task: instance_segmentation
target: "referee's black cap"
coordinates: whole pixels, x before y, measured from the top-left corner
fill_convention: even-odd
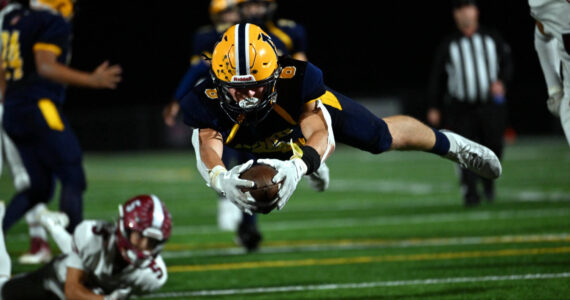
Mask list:
[[[452,6],[455,10],[456,9],[460,8],[464,6],[471,5],[477,6],[477,4],[475,0],[452,0]]]

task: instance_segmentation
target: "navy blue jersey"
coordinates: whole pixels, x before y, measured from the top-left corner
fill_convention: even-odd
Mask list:
[[[240,126],[232,137],[231,133],[235,125],[220,107],[220,101],[217,96],[216,89],[212,81],[208,79],[198,85],[182,99],[181,103],[185,124],[195,128],[211,128],[221,133],[227,146],[251,152],[261,157],[289,157],[291,149],[287,142],[292,141],[303,144],[304,140],[298,123],[304,104],[316,98],[325,93],[325,87],[322,78],[322,72],[312,64],[287,58],[280,58],[280,64],[284,70],[277,82],[278,99],[273,109],[265,119],[255,126],[245,125]]]
[[[300,52],[307,52],[307,41],[306,32],[303,26],[291,20],[284,19],[280,19],[275,22],[271,21],[268,22],[262,27],[264,31],[270,35],[280,55],[293,55]]]
[[[256,125],[246,125],[237,126],[226,114],[220,105],[216,89],[211,79],[207,79],[192,89],[181,101],[181,107],[184,117],[184,122],[188,125],[195,128],[208,128],[218,131],[222,136],[226,146],[251,153],[258,157],[288,159],[292,154],[289,142],[292,141],[300,145],[304,144],[305,139],[298,123],[305,104],[317,100],[321,101],[331,116],[332,128],[336,141],[373,153],[380,153],[388,150],[392,142],[392,138],[385,122],[373,114],[360,104],[353,100],[327,87],[324,82],[322,71],[311,63],[300,61],[287,57],[281,57],[278,62],[283,69],[281,75],[276,84],[277,100],[268,116]]]
[[[227,26],[221,27],[217,27],[212,25],[208,25],[199,28],[195,33],[193,37],[191,52],[191,63],[195,64],[198,58],[200,58],[202,53],[211,54],[217,42],[221,37],[225,31],[228,27]]]
[[[58,57],[59,63],[65,63],[69,51],[71,31],[70,24],[60,16],[46,11],[40,11],[19,8],[10,12],[4,17],[2,27],[2,60],[6,75],[7,84],[5,106],[35,105],[41,99],[48,99],[57,104],[63,104],[65,90],[63,85],[41,77],[37,72],[34,51],[43,50],[54,52]]]

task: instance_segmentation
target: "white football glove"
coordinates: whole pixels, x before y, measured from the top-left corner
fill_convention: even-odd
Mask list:
[[[318,192],[322,192],[326,190],[328,188],[330,180],[330,173],[329,169],[325,163],[321,163],[320,167],[314,172],[313,173],[309,175],[305,175],[305,177],[307,177],[310,187],[314,190]]]
[[[307,170],[306,164],[299,158],[294,158],[294,159],[285,161],[276,159],[262,159],[258,160],[258,163],[269,165],[277,170],[277,174],[273,178],[273,183],[279,183],[281,182],[278,194],[279,199],[276,204],[278,209],[279,210],[283,208],[295,190],[298,183]]]
[[[560,117],[560,108],[562,99],[564,95],[564,91],[557,91],[550,96],[547,101],[547,105],[548,109],[554,116],[559,117]]]
[[[122,288],[114,290],[111,294],[105,296],[104,299],[105,300],[127,300],[131,292],[131,288],[129,287],[126,288]]]
[[[228,171],[223,166],[215,166],[210,172],[210,186],[219,193],[221,194],[231,201],[241,210],[251,215],[255,207],[255,200],[249,192],[242,192],[241,188],[252,188],[256,184],[252,181],[239,178],[241,174],[252,166],[254,160],[250,160],[243,164],[235,166],[235,167]]]

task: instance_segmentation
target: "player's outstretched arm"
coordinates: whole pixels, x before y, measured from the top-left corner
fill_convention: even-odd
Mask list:
[[[253,159],[243,164],[234,167],[228,171],[222,161],[223,146],[222,135],[218,132],[212,129],[198,129],[198,142],[199,146],[194,145],[196,142],[193,137],[193,144],[195,149],[199,149],[199,156],[197,155],[198,170],[204,174],[204,167],[207,172],[208,177],[206,179],[210,187],[220,194],[225,196],[244,212],[251,214],[254,210],[254,205],[255,201],[249,192],[243,192],[240,188],[250,188],[255,185],[252,181],[241,179],[239,176],[253,164]]]
[[[166,125],[170,127],[174,126],[176,122],[176,118],[180,110],[180,105],[178,100],[173,100],[165,106],[162,112],[163,119]]]
[[[43,50],[35,50],[35,56],[36,68],[40,76],[59,83],[89,88],[100,89],[115,89],[121,80],[121,76],[122,70],[120,66],[116,65],[111,65],[106,61],[101,64],[92,73],[77,70],[69,67],[57,61],[57,54],[51,51]]]
[[[222,161],[223,149],[223,138],[220,133],[213,129],[205,128],[200,128],[198,132],[200,157],[206,168],[209,170],[213,169],[216,166],[221,166],[225,167]]]
[[[334,149],[334,138],[332,135],[332,127],[329,131],[331,121],[327,121],[327,113],[325,108],[320,106],[320,102],[310,102],[305,107],[299,121],[301,129],[307,141],[305,145],[298,150],[295,144],[291,143],[294,154],[290,160],[286,161],[275,159],[264,159],[258,160],[259,163],[266,164],[276,169],[277,173],[273,179],[274,183],[281,183],[278,194],[279,200],[276,204],[278,209],[282,209],[291,197],[303,175],[311,174],[316,171],[327,156],[331,154]]]
[[[304,111],[300,118],[300,126],[304,136],[306,137],[307,141],[305,146],[309,146],[315,149],[319,155],[321,163],[323,162],[333,153],[335,146],[335,141],[332,126],[331,118],[328,112],[324,106],[320,101],[316,101],[305,104]]]
[[[82,270],[70,267],[68,267],[64,289],[66,299],[71,300],[105,300],[105,296],[95,294],[90,290],[84,286],[83,282],[86,280],[87,274]]]

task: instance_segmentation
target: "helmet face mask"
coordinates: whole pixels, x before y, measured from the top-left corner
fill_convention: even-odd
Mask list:
[[[212,55],[211,76],[216,88],[221,108],[232,121],[238,123],[257,124],[268,115],[277,99],[276,84],[280,74],[276,49],[270,37],[258,26],[246,23],[230,26],[216,46]],[[233,96],[232,89],[239,90],[256,90],[256,95],[238,99]]]
[[[138,268],[144,268],[148,266],[152,261],[161,251],[163,247],[164,242],[153,238],[147,238],[146,246],[143,250],[141,246],[140,248],[141,243],[139,241],[144,237],[143,233],[137,231],[131,230],[126,230],[125,238],[121,244],[121,253],[127,262]]]
[[[268,115],[277,99],[277,93],[275,87],[280,67],[271,78],[252,84],[237,83],[237,84],[228,83],[217,79],[214,79],[219,97],[221,98],[220,105],[223,110],[226,114],[233,122],[254,125],[262,121]],[[232,96],[230,89],[245,90],[256,90],[262,88],[261,94],[257,97],[247,97],[239,101]]]
[[[163,203],[155,195],[141,195],[131,199],[124,204],[119,206],[119,217],[116,235],[116,244],[123,259],[132,265],[138,268],[142,268],[147,267],[162,250],[166,241],[170,236],[172,224],[170,214]]]

